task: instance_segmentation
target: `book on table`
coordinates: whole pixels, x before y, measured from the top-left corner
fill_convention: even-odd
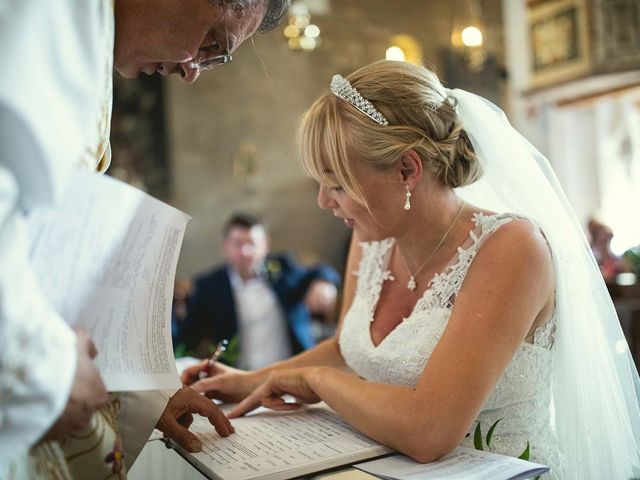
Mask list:
[[[413,479],[425,479],[514,480],[532,477],[549,471],[548,467],[514,458],[460,447],[438,461],[423,465],[402,455],[391,455],[395,452],[357,431],[342,419],[325,404],[321,403],[313,406],[306,406],[297,411],[289,412],[277,412],[261,408],[244,417],[234,419],[233,423],[236,433],[226,438],[220,437],[205,417],[195,416],[190,430],[196,434],[202,442],[204,448],[198,453],[190,453],[170,441],[171,446],[208,478],[222,480],[287,480],[350,465],[382,478]],[[357,463],[378,458],[370,462]]]
[[[384,479],[413,480],[518,480],[536,477],[550,471],[550,467],[516,458],[462,447],[458,447],[449,454],[431,463],[421,464],[403,455],[396,455],[355,465],[360,470]]]
[[[174,443],[170,443],[185,459],[209,478],[224,480],[285,480],[366,460],[389,454],[393,451],[357,431],[343,420],[325,404],[318,404],[293,412],[275,412],[261,407],[250,415],[232,420],[236,433],[224,438],[219,436],[205,417],[194,416],[194,421],[190,428],[202,442],[204,448],[198,453],[189,453]]]

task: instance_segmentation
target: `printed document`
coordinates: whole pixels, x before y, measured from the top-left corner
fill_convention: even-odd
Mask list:
[[[462,447],[458,447],[448,455],[436,461],[425,464],[421,464],[403,455],[397,455],[356,465],[356,468],[376,476],[387,479],[412,480],[515,480],[535,477],[549,471],[549,467],[516,458]]]
[[[255,479],[284,480],[371,458],[390,453],[390,449],[381,445],[357,431],[324,404],[290,412],[276,412],[261,408],[247,416],[232,420],[236,433],[226,438],[219,437],[206,418],[196,416],[190,430],[196,433],[203,445],[202,452],[191,454],[173,445],[186,459],[210,478],[228,480],[244,480]]]
[[[64,199],[56,208],[31,215],[29,226],[31,236],[30,257],[45,293],[58,313],[72,326],[81,327],[89,332],[98,350],[97,365],[109,391],[167,389],[179,387],[171,340],[170,314],[176,265],[188,216],[139,190],[115,179],[90,172],[77,172],[72,179]]]

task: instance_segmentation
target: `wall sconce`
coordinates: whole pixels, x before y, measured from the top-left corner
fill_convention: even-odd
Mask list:
[[[295,50],[312,51],[320,44],[320,31],[319,27],[311,23],[311,16],[307,6],[303,1],[293,2],[289,11],[289,21],[283,32],[290,49]]]
[[[395,45],[393,45],[386,50],[385,55],[386,60],[405,61],[405,55],[403,49]]]
[[[483,25],[480,7],[477,0],[463,0],[464,6],[454,9],[462,14],[454,14],[453,24],[451,38],[452,45],[455,49],[463,51],[467,67],[473,72],[478,72],[483,69],[487,58],[487,53],[484,46]]]
[[[258,179],[257,149],[255,144],[249,141],[244,141],[237,149],[232,158],[233,178],[235,183],[246,188],[250,191],[254,191],[257,187]]]
[[[385,57],[388,60],[404,61],[415,64],[421,65],[423,60],[422,53],[422,49],[418,41],[411,35],[400,34],[398,35],[394,35],[391,39],[391,46],[386,50]]]

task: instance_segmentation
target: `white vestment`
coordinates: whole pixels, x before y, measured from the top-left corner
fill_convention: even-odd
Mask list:
[[[110,152],[108,140],[111,113],[114,18],[113,0],[57,0],[53,2],[33,0],[0,0],[0,267],[0,478],[33,478],[28,459],[29,448],[46,432],[65,407],[74,378],[76,361],[75,334],[45,299],[29,262],[26,221],[30,212],[59,201],[71,174],[77,167],[104,171],[109,164]],[[167,397],[156,391],[114,395],[107,411],[120,412],[119,422],[126,464],[131,465],[166,404]],[[45,468],[60,469],[61,478],[68,473],[62,464],[64,455],[55,441],[38,448],[45,458]],[[92,427],[99,423],[112,437],[117,436],[117,425],[96,415]],[[47,477],[47,470],[38,473]]]

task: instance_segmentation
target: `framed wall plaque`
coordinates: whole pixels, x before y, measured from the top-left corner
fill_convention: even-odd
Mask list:
[[[529,30],[531,41],[531,58],[532,86],[537,87],[549,85],[579,77],[588,73],[591,68],[591,60],[589,34],[589,24],[587,16],[587,0],[534,0],[527,3],[529,22]]]

